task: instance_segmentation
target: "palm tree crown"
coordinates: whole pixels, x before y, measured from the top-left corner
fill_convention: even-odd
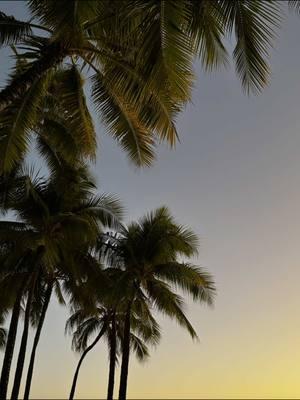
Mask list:
[[[87,157],[95,155],[95,132],[83,89],[86,81],[97,112],[101,117],[108,131],[120,144],[136,165],[150,165],[154,158],[157,141],[165,140],[174,146],[177,138],[175,123],[177,114],[191,97],[194,58],[199,56],[205,69],[211,69],[227,63],[228,57],[225,42],[228,36],[234,37],[235,43],[233,54],[237,73],[245,90],[257,92],[267,84],[269,72],[268,53],[280,21],[280,6],[277,1],[241,0],[236,1],[226,0],[197,1],[189,0],[161,0],[79,1],[73,0],[49,1],[29,0],[28,4],[31,15],[30,21],[24,22],[0,13],[0,44],[13,46],[16,59],[16,66],[7,85],[0,93],[0,148],[2,156],[1,170],[7,172],[20,162],[28,147],[30,133],[39,129],[45,123],[53,129],[59,129],[61,121],[45,118],[40,110],[50,107],[47,101],[54,93],[61,116],[65,116],[65,124],[81,144],[82,154]]]
[[[206,303],[211,305],[214,299],[215,287],[212,277],[200,267],[181,261],[180,257],[189,258],[197,254],[198,240],[196,235],[190,230],[176,223],[166,207],[162,207],[124,228],[117,234],[108,234],[103,236],[98,245],[99,249],[100,260],[110,266],[112,273],[116,272],[113,294],[125,309],[123,342],[122,347],[122,360],[119,399],[124,400],[126,397],[130,347],[131,340],[130,335],[132,324],[132,316],[138,309],[148,307],[155,309],[160,312],[175,320],[188,331],[192,338],[197,338],[197,334],[184,312],[184,302],[182,297],[177,293],[178,289],[184,293],[192,296],[193,300]]]

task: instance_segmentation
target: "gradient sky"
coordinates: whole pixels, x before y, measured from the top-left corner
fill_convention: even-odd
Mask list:
[[[174,323],[162,319],[163,336],[160,346],[155,350],[147,363],[140,365],[131,359],[128,398],[300,398],[300,294],[299,290],[300,274],[300,156],[300,81],[299,77],[300,63],[299,41],[300,20],[291,15],[285,23],[272,58],[272,78],[270,87],[257,97],[246,97],[242,92],[238,81],[232,69],[219,71],[210,75],[203,73],[197,66],[197,83],[193,96],[193,104],[189,105],[178,121],[181,143],[174,152],[162,147],[153,168],[146,170],[136,170],[130,166],[120,149],[110,138],[104,135],[104,128],[99,125],[99,153],[95,172],[101,190],[118,194],[128,211],[128,219],[136,218],[147,211],[163,204],[168,205],[179,221],[190,226],[200,235],[202,248],[198,262],[214,274],[218,289],[218,295],[214,309],[190,305],[188,313],[201,337],[201,343],[195,343]],[[68,312],[53,302],[45,324],[37,359],[32,392],[32,398],[63,398],[67,397],[78,356],[70,351],[70,339],[64,336],[64,324]],[[99,346],[85,360],[78,383],[78,398],[105,398],[107,381],[107,354],[105,346]],[[24,2],[0,2],[0,10],[24,18],[26,14]],[[0,78],[3,85],[9,64],[2,50],[0,65]]]

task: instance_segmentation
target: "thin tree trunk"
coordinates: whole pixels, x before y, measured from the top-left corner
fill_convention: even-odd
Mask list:
[[[124,326],[123,344],[122,353],[121,375],[120,376],[119,399],[120,400],[126,400],[127,387],[128,373],[129,362],[130,348],[130,325],[131,309],[131,305],[132,303],[130,302],[127,309]]]
[[[103,335],[105,332],[106,328],[106,324],[104,324],[100,332],[90,346],[87,347],[80,358],[74,375],[71,389],[69,397],[69,400],[73,400],[75,392],[78,376],[81,365],[85,357],[88,353],[97,343]]]
[[[0,399],[7,399],[7,392],[10,372],[13,355],[15,344],[18,325],[20,312],[21,308],[21,301],[24,289],[24,284],[22,284],[21,288],[20,288],[16,298],[12,312],[11,318],[7,340],[5,352],[2,369],[1,375],[0,386]]]
[[[27,374],[26,383],[24,394],[24,400],[28,400],[30,392],[34,366],[36,352],[40,337],[46,314],[50,300],[52,292],[53,286],[53,282],[49,282],[46,290],[43,307],[42,308],[41,313],[35,335],[31,354],[30,361]]]
[[[112,400],[113,398],[114,386],[115,373],[116,357],[116,320],[115,313],[113,313],[112,318],[112,323],[110,335],[110,357],[109,374],[108,389],[107,396],[107,400]]]
[[[11,400],[18,400],[20,386],[23,370],[26,352],[27,343],[29,327],[30,317],[31,306],[34,292],[35,285],[37,277],[37,273],[35,273],[32,282],[30,282],[31,287],[30,288],[28,295],[26,306],[23,331],[20,348],[18,358],[13,387],[11,396]]]

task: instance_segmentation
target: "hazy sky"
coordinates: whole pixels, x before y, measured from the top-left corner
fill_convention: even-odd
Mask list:
[[[220,71],[208,76],[197,67],[197,83],[193,96],[193,104],[189,105],[178,121],[181,143],[175,151],[162,148],[152,169],[138,171],[131,167],[121,151],[111,139],[104,135],[104,128],[99,125],[99,154],[95,171],[101,190],[118,194],[128,211],[128,219],[135,218],[147,211],[163,204],[168,205],[179,221],[192,227],[201,237],[202,248],[198,262],[214,274],[219,291],[214,310],[196,306],[189,307],[189,315],[201,337],[201,343],[195,343],[174,323],[162,319],[163,339],[146,364],[140,366],[132,359],[129,378],[129,398],[262,398],[300,398],[300,294],[299,290],[300,274],[300,213],[300,107],[300,46],[299,42],[300,20],[290,16],[285,23],[272,58],[272,79],[270,87],[260,96],[248,98],[242,92],[238,81],[232,70]],[[71,352],[69,338],[64,337],[65,310],[54,303],[50,309],[42,336],[37,359],[32,392],[32,398],[62,398],[67,397],[78,356]],[[107,381],[107,354],[105,346],[99,346],[85,360],[78,383],[78,398],[105,398]],[[25,17],[25,2],[0,2],[0,10],[22,17]],[[0,77],[3,84],[9,65],[2,50],[0,60]]]

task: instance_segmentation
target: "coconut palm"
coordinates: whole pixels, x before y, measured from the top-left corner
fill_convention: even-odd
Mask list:
[[[48,180],[33,176],[22,170],[15,174],[15,188],[10,181],[10,189],[7,194],[5,202],[6,210],[12,210],[20,222],[1,221],[0,226],[0,241],[14,240],[19,247],[19,251],[8,259],[5,266],[6,271],[13,271],[12,266],[16,265],[18,269],[27,267],[28,279],[25,286],[20,288],[20,296],[27,294],[27,303],[25,311],[24,326],[12,394],[12,398],[17,398],[24,364],[30,316],[38,280],[40,275],[53,276],[59,268],[61,273],[67,274],[79,282],[83,275],[78,266],[71,262],[73,252],[81,245],[93,243],[101,231],[103,225],[117,225],[120,214],[120,208],[117,200],[111,196],[96,194],[95,185],[90,177],[86,167],[78,162],[75,169],[61,159],[52,159],[50,151],[48,151],[49,163],[52,168],[52,173]],[[4,362],[2,373],[4,377],[1,381],[1,398],[6,396],[9,370],[8,366]],[[55,170],[53,160],[61,166]],[[18,314],[13,312],[11,316],[18,320]],[[16,333],[16,323],[14,323],[14,333]],[[10,360],[12,354],[10,349]]]
[[[35,308],[32,301],[31,308],[31,312],[32,324],[36,329],[28,368],[26,379],[25,389],[23,399],[28,400],[30,392],[31,384],[33,375],[35,359],[37,348],[39,343],[40,337],[48,308],[53,290],[54,286],[58,282],[52,278],[45,281],[47,282],[42,282],[42,286],[35,300],[36,306]]]
[[[92,350],[102,337],[106,339],[109,350],[109,374],[107,396],[107,400],[112,400],[113,396],[114,386],[115,368],[118,358],[123,340],[124,324],[124,309],[122,312],[120,306],[112,308],[99,304],[92,313],[87,313],[84,308],[80,308],[71,315],[66,324],[66,331],[72,332],[75,327],[76,329],[73,333],[72,347],[76,351],[82,353],[76,369],[69,398],[73,400],[79,372],[82,363],[88,352]],[[142,308],[139,306],[135,308],[136,313],[132,313],[131,317],[130,348],[136,355],[139,361],[144,361],[149,355],[146,343],[154,345],[158,343],[160,336],[159,326],[151,314],[150,310],[145,305]],[[94,339],[88,347],[87,343],[92,335]],[[137,311],[139,311],[143,308],[144,310],[143,315],[138,315]]]
[[[182,297],[177,293],[177,289],[192,296],[193,300],[211,305],[215,294],[215,287],[212,277],[201,268],[186,262],[180,261],[179,257],[185,257],[189,258],[197,254],[198,238],[192,231],[176,223],[166,207],[162,207],[147,215],[137,222],[132,223],[126,228],[124,227],[118,235],[105,235],[99,244],[100,258],[109,265],[124,272],[115,283],[115,289],[120,295],[123,307],[125,307],[123,342],[122,349],[122,360],[119,399],[126,399],[129,357],[131,321],[137,299],[143,299],[158,311],[163,313],[176,321],[189,332],[192,338],[197,338],[197,334],[184,313],[183,309],[184,303]]]
[[[15,346],[15,343],[21,309],[22,300],[26,291],[31,268],[31,263],[33,260],[33,253],[29,250],[25,251],[24,244],[21,240],[21,234],[16,228],[14,240],[11,235],[7,234],[5,241],[1,241],[1,260],[0,283],[1,291],[0,300],[1,309],[0,313],[2,321],[7,314],[11,309],[11,317],[6,342],[0,384],[0,394],[1,398],[6,398],[7,388],[12,359]],[[0,225],[1,235],[5,231],[8,224],[2,221]]]
[[[268,53],[280,21],[281,6],[275,1],[245,0],[178,1],[174,0],[122,0],[114,3],[108,0],[79,2],[75,0],[50,1],[28,0],[30,20],[25,22],[0,13],[0,44],[13,46],[16,64],[7,85],[0,93],[0,103],[1,171],[8,172],[21,161],[28,147],[30,134],[40,123],[40,110],[45,100],[55,89],[62,113],[83,144],[82,151],[85,156],[93,156],[95,149],[95,134],[92,120],[87,106],[83,88],[86,81],[97,112],[104,122],[108,131],[118,142],[136,165],[150,165],[154,158],[157,140],[165,140],[172,145],[176,142],[177,135],[174,123],[176,116],[190,98],[193,84],[193,60],[199,56],[205,69],[210,69],[227,63],[227,52],[224,43],[230,35],[235,42],[233,56],[238,74],[246,91],[259,91],[267,84],[269,72]]]

